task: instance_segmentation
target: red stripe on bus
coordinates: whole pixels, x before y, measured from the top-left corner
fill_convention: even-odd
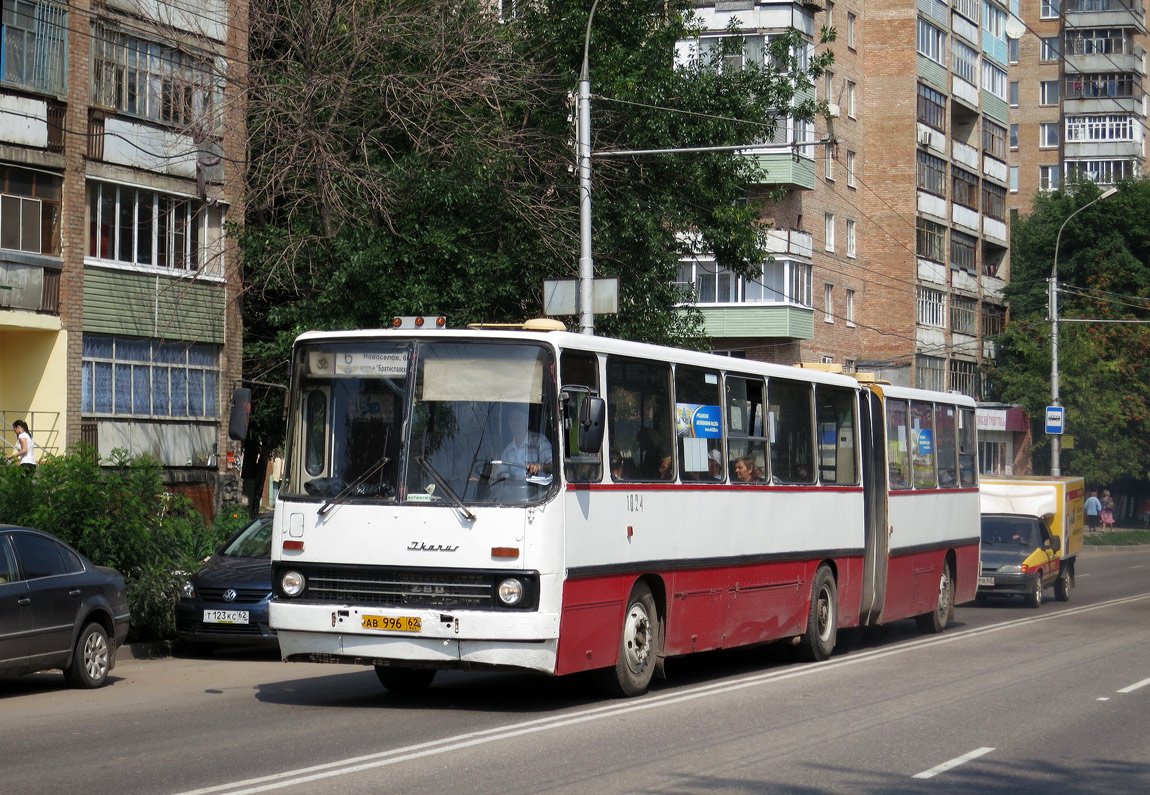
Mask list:
[[[652,483],[615,483],[605,484],[583,483],[568,483],[566,487],[568,491],[739,491],[765,492],[772,491],[795,492],[822,492],[861,493],[863,489],[859,486],[795,485],[702,483],[698,484]]]
[[[889,490],[890,497],[897,496],[939,494],[978,493],[978,487],[968,487],[964,488],[950,488],[942,489],[930,488],[903,490]]]

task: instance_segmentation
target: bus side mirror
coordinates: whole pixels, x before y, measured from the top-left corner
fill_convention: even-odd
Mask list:
[[[605,402],[603,398],[588,396],[582,402],[579,418],[578,443],[580,451],[587,453],[597,453],[601,451],[604,434]]]
[[[247,435],[251,411],[251,390],[247,388],[236,388],[233,393],[232,406],[229,421],[229,438],[239,441],[245,439]]]

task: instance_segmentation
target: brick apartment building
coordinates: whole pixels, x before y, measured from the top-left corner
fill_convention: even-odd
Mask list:
[[[830,102],[830,113],[810,126],[788,122],[771,143],[785,146],[759,152],[766,186],[789,188],[785,198],[771,207],[773,262],[765,265],[762,280],[748,280],[724,273],[703,257],[683,264],[680,281],[694,283],[714,347],[740,356],[782,362],[812,361],[842,364],[846,370],[868,371],[894,383],[957,391],[981,398],[978,366],[994,349],[985,339],[1001,331],[1005,319],[1002,292],[1007,274],[1008,106],[1006,8],[995,0],[897,0],[867,4],[857,0],[811,4],[746,0],[720,0],[698,4],[707,30],[699,47],[722,35],[733,18],[746,30],[747,55],[754,58],[771,36],[793,26],[808,37],[808,52],[830,46],[836,61],[817,87],[818,96]],[[835,42],[817,46],[818,31],[825,26],[837,31]]]
[[[1067,179],[1081,178],[1104,184],[1145,173],[1147,15],[1142,0],[1023,0],[1016,9],[1026,27],[1019,38],[1009,40],[1010,80],[1010,208],[1028,212],[1036,192],[1058,188]]]
[[[24,417],[43,452],[58,453],[80,440],[95,445],[104,461],[117,449],[158,458],[171,488],[192,494],[201,509],[210,512],[223,498],[220,483],[228,482],[226,424],[228,397],[241,366],[238,255],[224,233],[225,222],[242,217],[241,193],[246,132],[242,90],[247,26],[247,0],[4,0],[0,43],[0,416],[5,442],[11,442],[11,421]]]

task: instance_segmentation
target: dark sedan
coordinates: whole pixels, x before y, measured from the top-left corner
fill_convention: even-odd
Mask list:
[[[272,514],[262,514],[221,546],[184,585],[182,596],[176,607],[177,636],[189,649],[208,651],[215,645],[253,644],[271,647],[279,646],[276,635],[269,627],[268,608],[271,592],[270,550],[272,531]]]
[[[95,565],[60,540],[46,533],[12,525],[0,525],[0,675],[19,675],[60,668],[71,685],[83,688],[103,687],[115,663],[116,650],[126,639],[129,625],[129,611],[123,577],[114,569]]]

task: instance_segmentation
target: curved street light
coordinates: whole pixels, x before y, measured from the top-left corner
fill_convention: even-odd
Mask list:
[[[1060,406],[1059,393],[1059,355],[1058,350],[1059,332],[1057,287],[1058,279],[1058,257],[1061,235],[1068,222],[1076,215],[1091,206],[1118,193],[1117,187],[1110,187],[1093,199],[1070,213],[1062,223],[1057,232],[1052,271],[1049,281],[1048,310],[1051,318],[1051,400],[1054,407]],[[1060,464],[1061,434],[1052,434],[1051,461],[1050,476],[1061,476]]]

